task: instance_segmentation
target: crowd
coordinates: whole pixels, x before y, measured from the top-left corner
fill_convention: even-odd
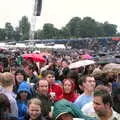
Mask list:
[[[13,57],[10,53],[7,58],[7,62],[3,61],[0,62],[0,120],[120,120],[120,77],[119,79],[120,72],[114,71],[105,72],[103,69],[104,66],[96,62],[95,64],[85,66],[72,69],[69,68],[69,64],[77,61],[83,59],[81,56],[81,51],[74,52],[72,51],[66,51],[61,53],[60,51],[54,51],[53,53],[47,54],[47,53],[43,55],[45,62],[36,62],[33,58],[22,59],[22,51],[17,52]]]

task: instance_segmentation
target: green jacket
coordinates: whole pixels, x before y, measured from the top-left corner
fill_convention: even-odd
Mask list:
[[[91,118],[83,114],[82,111],[81,111],[72,103],[64,99],[63,99],[59,101],[54,104],[53,115],[53,120],[57,120],[57,119],[60,115],[64,113],[68,113],[72,114],[75,118],[82,118],[86,120],[97,120],[95,118]]]

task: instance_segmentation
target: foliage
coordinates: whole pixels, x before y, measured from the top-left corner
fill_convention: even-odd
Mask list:
[[[29,39],[30,25],[30,24],[27,17],[25,16],[23,16],[21,20],[19,22],[19,26],[20,38],[21,40],[25,40]]]
[[[13,39],[14,32],[13,25],[12,27],[11,23],[7,22],[5,25],[5,36],[6,34],[5,39],[9,40]]]
[[[65,26],[60,29],[55,28],[53,24],[49,23],[44,24],[43,28],[41,30],[39,29],[35,31],[35,35],[34,38],[37,39],[58,39],[71,38],[88,37],[94,37],[111,36],[118,36],[120,33],[117,32],[117,25],[108,23],[108,22],[101,23],[94,20],[93,18],[89,17],[85,17],[82,19],[79,17],[73,17]],[[1,27],[0,32],[0,39],[1,41],[6,39],[7,40],[25,40],[29,39],[30,27],[30,22],[29,22],[27,17],[25,16],[23,16],[19,22],[19,26],[14,29],[12,25],[8,21],[5,25],[5,28],[2,29]]]

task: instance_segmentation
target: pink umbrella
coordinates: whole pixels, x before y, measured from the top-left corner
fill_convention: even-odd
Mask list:
[[[81,58],[85,60],[94,58],[92,56],[88,54],[83,54],[85,55],[81,55]]]

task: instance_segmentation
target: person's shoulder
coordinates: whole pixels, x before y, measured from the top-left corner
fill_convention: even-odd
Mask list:
[[[116,120],[120,120],[120,113],[117,113],[117,112],[113,110],[113,120],[115,119]]]

